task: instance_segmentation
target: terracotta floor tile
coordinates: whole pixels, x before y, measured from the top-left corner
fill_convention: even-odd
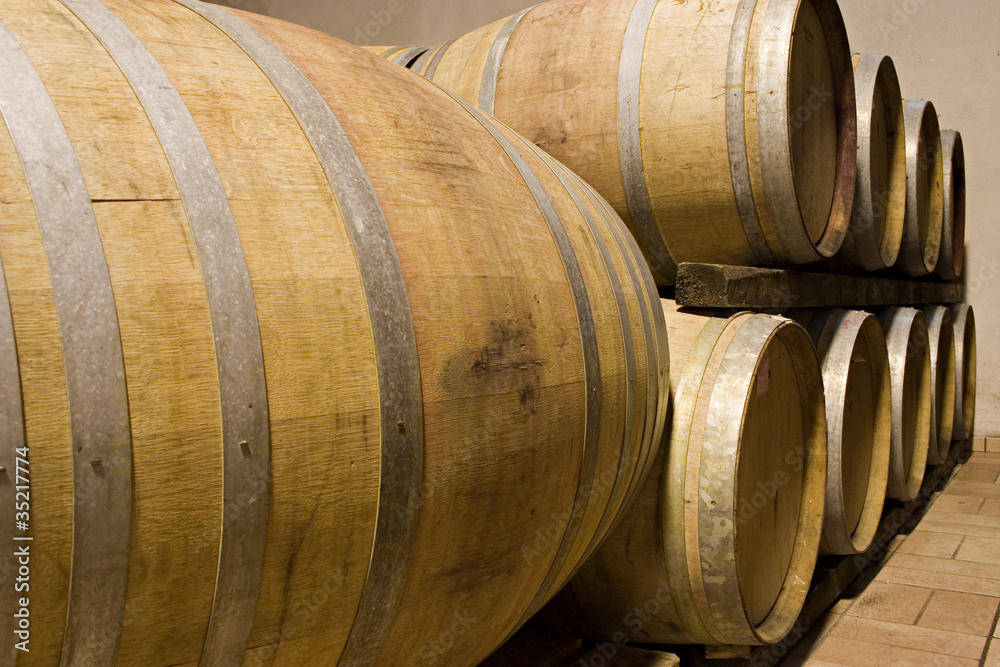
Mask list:
[[[956,535],[971,535],[989,538],[1000,538],[1000,527],[978,525],[955,521],[942,521],[929,517],[924,517],[919,526],[920,530],[936,533],[940,533]]]
[[[993,642],[990,646],[989,651],[981,667],[1000,667],[1000,642]]]
[[[962,542],[963,534],[950,534],[950,532],[930,532],[918,529],[909,535],[895,553],[903,553],[944,558],[951,558]]]
[[[802,663],[803,667],[846,667],[840,663],[836,663],[813,659],[810,659]]]
[[[847,615],[910,624],[915,622],[931,594],[929,589],[877,581],[873,581],[848,610]]]
[[[949,483],[944,495],[955,496],[971,496],[997,499],[1000,498],[1000,485],[992,483],[965,482],[955,480]]]
[[[794,655],[807,656],[815,650],[830,633],[840,621],[843,615],[827,612],[816,621],[810,629],[808,633],[804,635],[791,652]]]
[[[961,560],[937,558],[902,553],[892,556],[891,565],[910,569],[968,576],[983,579],[1000,580],[1000,568],[992,564]]]
[[[1000,623],[997,623],[994,629],[993,636],[995,638],[1000,638]]]
[[[987,499],[986,498],[978,512],[979,515],[1000,517],[1000,499],[994,499]]]
[[[956,559],[992,564],[1000,566],[1000,539],[990,539],[982,537],[970,536],[964,539],[958,551],[955,556]],[[997,533],[1000,534],[1000,528]]]
[[[933,665],[937,667],[978,667],[979,660],[963,658],[938,654],[834,636],[830,636],[812,657],[819,660],[831,661],[852,667],[913,667],[923,665]]]
[[[966,466],[953,477],[954,481],[995,484],[1000,476],[1000,470],[994,468],[990,468],[975,466]]]
[[[917,624],[919,626],[985,637],[990,636],[1000,598],[941,590],[936,590]]]
[[[983,499],[972,497],[940,495],[934,502],[929,512],[943,511],[950,513],[970,514],[974,515],[979,512],[984,503]]]
[[[995,597],[1000,597],[1000,581],[992,580],[984,580],[974,577],[934,572],[927,572],[900,567],[890,564],[879,571],[879,579],[882,581],[919,587],[939,589],[985,595]]]
[[[856,598],[848,597],[842,597],[828,610],[827,614],[842,614],[847,612],[850,607],[854,604]]]
[[[1000,528],[1000,516],[989,516],[977,514],[960,514],[943,512],[939,512],[931,509],[925,516],[920,527],[923,528],[922,523],[928,520],[938,522],[942,522]]]
[[[979,660],[986,643],[986,638],[972,635],[920,626],[916,626],[854,617],[847,617],[834,628],[830,636],[864,641]]]

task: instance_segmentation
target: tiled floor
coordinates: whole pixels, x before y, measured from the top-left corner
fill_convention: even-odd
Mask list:
[[[944,667],[1000,667],[1000,631],[997,627],[998,604],[1000,600],[1000,453],[975,452],[954,477],[910,534],[898,537],[886,565],[868,581],[860,581],[818,621],[781,667],[841,665],[851,667],[906,667],[928,665]]]

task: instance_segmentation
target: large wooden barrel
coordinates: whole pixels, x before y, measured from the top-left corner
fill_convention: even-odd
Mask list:
[[[854,58],[858,129],[857,178],[852,220],[840,255],[849,266],[869,271],[876,271],[893,266],[898,256],[902,237],[906,203],[906,147],[903,112],[897,75],[892,59],[888,56],[871,54],[863,55],[856,54]]]
[[[956,372],[953,440],[963,440],[973,437],[975,417],[977,360],[975,318],[972,306],[968,304],[958,304],[952,307],[952,319],[954,327],[955,353],[955,368]]]
[[[842,18],[835,0],[782,0],[695,2],[660,0],[552,0],[462,36],[424,54],[416,70],[511,126],[582,176],[605,196],[631,227],[660,283],[672,285],[678,261],[697,261],[757,265],[800,264],[834,256],[848,228],[854,196],[856,157],[856,114],[851,56]]]
[[[729,317],[707,317],[677,310],[675,303],[664,301],[672,359],[671,384],[674,399],[671,431],[632,510],[562,594],[559,606],[574,607],[591,639],[609,639],[622,632],[628,641],[651,643],[765,644],[779,641],[790,630],[802,606],[815,563],[821,534],[826,474],[826,429],[819,364],[809,337],[799,325],[783,318],[742,313]]]
[[[964,265],[965,247],[966,181],[964,147],[960,133],[954,130],[941,130],[942,148],[943,178],[943,220],[941,249],[936,271],[937,275],[946,280],[954,280],[961,275]]]
[[[951,448],[956,392],[956,353],[951,308],[937,305],[923,308],[928,331],[928,344],[931,363],[931,424],[927,462],[932,465],[939,465],[946,462]]]
[[[887,494],[889,498],[906,501],[915,499],[919,494],[927,463],[932,414],[930,356],[926,321],[923,312],[912,308],[892,307],[882,312],[878,318],[885,334],[890,366],[892,398],[892,422],[890,464]]]
[[[488,655],[527,614],[555,592],[616,519],[659,441],[666,410],[666,333],[655,285],[633,240],[592,190],[509,131],[413,74],[321,33],[189,0],[1,0],[0,5],[0,202],[0,402],[4,506],[13,520],[14,488],[30,476],[30,508],[21,527],[4,521],[0,541],[31,550],[19,566],[6,546],[0,577],[2,664],[35,665],[471,665]],[[12,649],[20,610],[30,615],[30,653]],[[30,601],[21,603],[12,577],[29,570]]]
[[[921,276],[933,273],[937,265],[940,252],[944,211],[943,163],[941,135],[936,111],[932,103],[924,100],[903,100],[907,151],[906,164],[907,183],[906,210],[902,242],[897,266],[910,276]]]
[[[880,523],[887,488],[891,439],[891,382],[885,338],[877,319],[869,313],[836,309],[796,315],[796,319],[804,324],[816,346],[822,369],[826,407],[828,451],[828,472],[821,552],[829,554],[857,554],[867,550]]]

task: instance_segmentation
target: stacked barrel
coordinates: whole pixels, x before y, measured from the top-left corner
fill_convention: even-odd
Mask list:
[[[435,47],[376,49],[497,117],[583,177],[608,200],[633,232],[661,289],[671,286],[681,262],[736,264],[953,282],[963,271],[965,179],[961,136],[941,131],[931,102],[903,99],[892,59],[883,55],[853,55],[835,0],[776,0],[693,3],[662,0],[551,0]],[[664,301],[671,353],[672,420],[651,474],[631,511],[559,598],[589,638],[661,643],[768,644],[784,638],[801,608],[817,554],[864,554],[877,533],[886,500],[909,501],[918,498],[926,467],[947,462],[955,439],[967,439],[974,408],[974,323],[970,306],[906,304],[865,313],[863,302],[821,311],[789,310],[785,317],[748,313],[701,313]]]

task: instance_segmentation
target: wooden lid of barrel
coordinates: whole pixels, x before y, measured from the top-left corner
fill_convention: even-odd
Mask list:
[[[958,304],[952,307],[952,318],[954,326],[956,382],[953,439],[962,440],[973,437],[975,420],[977,360],[975,316],[972,306],[968,304]]]
[[[943,204],[944,208],[941,253],[936,271],[937,275],[946,280],[953,280],[962,275],[965,253],[966,179],[964,147],[960,133],[954,130],[941,130],[943,162]]]
[[[923,309],[928,329],[928,342],[931,364],[931,374],[932,414],[928,458],[928,464],[939,465],[946,462],[951,448],[955,409],[956,389],[956,352],[951,308],[943,306],[928,306]]]
[[[922,100],[903,100],[907,151],[906,164],[907,182],[906,211],[902,241],[897,265],[910,276],[924,276],[934,272],[938,262],[941,246],[944,206],[943,160],[941,134],[935,108],[931,102]]]

